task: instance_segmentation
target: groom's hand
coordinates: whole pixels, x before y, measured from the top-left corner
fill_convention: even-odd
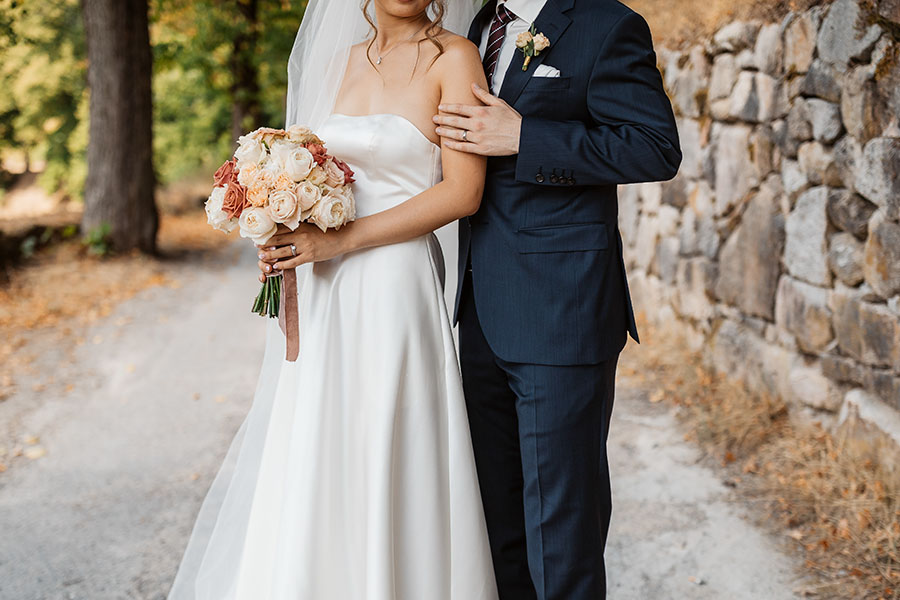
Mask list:
[[[439,125],[436,130],[446,147],[454,150],[486,156],[506,156],[518,154],[522,116],[503,100],[492,95],[476,84],[472,84],[473,92],[484,104],[479,106],[458,104],[443,104],[438,107],[442,114],[436,115],[433,120]]]

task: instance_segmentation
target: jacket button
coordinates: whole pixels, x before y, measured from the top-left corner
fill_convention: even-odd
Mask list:
[[[555,184],[559,183],[559,177],[556,175],[551,175],[550,179],[550,183]]]
[[[569,177],[567,182],[569,185],[573,185],[576,183],[574,177]]]
[[[535,177],[535,181],[540,184],[541,182],[542,184],[545,180],[545,178],[543,174],[542,173],[538,173]]]

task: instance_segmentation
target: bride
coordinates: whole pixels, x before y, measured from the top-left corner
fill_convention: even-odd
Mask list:
[[[485,85],[484,71],[475,45],[453,33],[467,29],[477,0],[366,0],[361,11],[358,0],[310,0],[289,64],[288,124],[309,124],[326,143],[330,153],[348,162],[354,171],[358,220],[336,233],[302,225],[295,233],[283,230],[259,252],[263,271],[297,267],[300,321],[300,358],[295,362],[284,361],[284,338],[275,322],[269,321],[266,351],[254,401],[203,504],[169,596],[170,600],[495,600],[497,596],[454,343],[444,299],[442,250],[432,232],[478,210],[486,172],[484,158],[440,147],[432,120],[440,103],[475,103],[471,84]]]

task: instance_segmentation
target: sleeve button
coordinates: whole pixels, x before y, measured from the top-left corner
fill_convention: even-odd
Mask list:
[[[545,179],[544,175],[540,173],[538,173],[535,177],[535,181],[540,184],[540,183],[544,183]]]

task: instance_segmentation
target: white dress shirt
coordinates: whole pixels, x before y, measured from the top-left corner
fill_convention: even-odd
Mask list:
[[[499,53],[498,62],[491,82],[489,82],[493,95],[498,95],[504,80],[506,72],[516,52],[516,39],[519,34],[529,30],[531,26],[548,0],[498,0],[498,5],[505,4],[507,9],[518,17],[506,26],[506,34]],[[493,20],[493,16],[487,20],[482,36],[481,43],[479,48],[482,58],[484,57]]]

